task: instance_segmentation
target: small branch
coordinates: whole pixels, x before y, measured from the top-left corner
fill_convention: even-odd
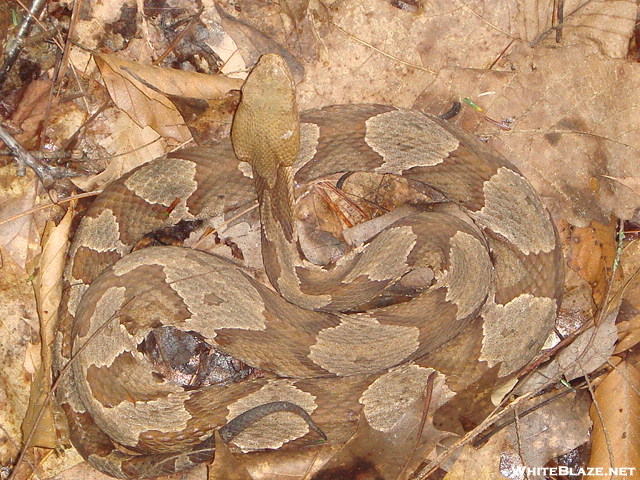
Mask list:
[[[55,183],[55,180],[62,178],[77,176],[77,172],[70,169],[59,167],[52,167],[43,163],[32,156],[21,144],[17,142],[13,136],[0,125],[0,138],[10,150],[18,163],[18,176],[24,176],[26,167],[27,166],[33,169],[47,190]]]

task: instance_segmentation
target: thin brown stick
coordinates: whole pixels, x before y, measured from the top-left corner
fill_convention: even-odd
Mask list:
[[[19,445],[10,434],[4,427],[1,423],[0,425],[0,429],[12,445],[13,445],[16,450],[16,452],[20,452],[20,447]],[[34,474],[40,478],[41,478],[37,471],[37,467],[28,459],[25,459],[25,461],[29,466],[32,470]]]
[[[615,457],[612,445],[610,439],[609,433],[604,421],[604,417],[595,396],[595,392],[589,380],[587,375],[585,375],[585,378],[587,386],[593,401],[593,406],[596,412],[598,419],[602,426],[603,433],[605,440],[609,457],[610,465],[615,467]]]
[[[529,45],[531,48],[535,48],[551,31],[557,31],[558,25],[552,25],[551,27],[545,30],[536,37]],[[563,24],[565,19],[574,15],[580,10],[589,4],[593,2],[593,0],[586,0],[583,4],[579,5],[571,12],[565,16],[563,14]],[[564,8],[562,12],[564,14]]]
[[[5,219],[0,220],[0,225],[10,222],[27,215],[52,207],[59,206],[64,203],[67,203],[73,200],[84,198],[97,195],[102,191],[93,191],[91,192],[87,192],[80,194],[74,195],[54,203],[38,206],[24,212],[19,213]]]

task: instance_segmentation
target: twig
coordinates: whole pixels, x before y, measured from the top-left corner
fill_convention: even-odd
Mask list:
[[[612,466],[616,465],[614,453],[609,434],[604,420],[604,416],[597,401],[595,396],[595,392],[589,380],[587,375],[585,375],[585,378],[587,386],[593,401],[593,406],[596,412],[599,421],[602,427],[602,430],[609,457],[610,465]]]
[[[3,84],[22,49],[26,37],[29,33],[34,21],[35,17],[39,16],[46,4],[46,0],[34,0],[31,9],[21,23],[15,37],[8,45],[7,54],[4,62],[0,70],[0,86]]]
[[[12,137],[13,136],[0,125],[0,138],[11,151],[15,158],[18,164],[18,176],[25,176],[26,165],[33,169],[40,179],[44,186],[48,189],[53,185],[56,179],[78,176],[78,173],[71,169],[60,167],[53,167],[43,163],[34,157]]]
[[[45,204],[28,210],[17,214],[7,218],[0,220],[0,225],[7,223],[22,217],[36,212],[42,210],[55,206],[59,207],[61,204],[70,202],[70,201],[82,198],[98,195],[102,191],[92,191],[76,195],[66,198],[55,203]]]
[[[589,4],[593,2],[593,0],[586,0],[585,2],[579,5],[572,11],[567,15],[563,17],[564,9],[564,4],[562,7],[562,12],[557,12],[558,20],[561,19],[562,23],[558,25],[553,25],[538,35],[529,45],[531,48],[535,48],[550,32],[554,31],[558,31],[558,29],[563,27],[564,20],[569,17],[573,16],[575,14],[580,10]]]
[[[454,454],[460,448],[468,444],[476,438],[492,424],[503,417],[508,413],[537,395],[539,391],[532,391],[516,399],[505,407],[499,406],[483,421],[479,425],[469,432],[462,438],[449,447],[436,458],[418,472],[413,478],[416,480],[424,480],[430,475],[448,458]],[[561,378],[561,374],[549,379],[542,389],[543,389],[557,382]]]
[[[564,16],[564,0],[558,0],[556,6],[554,13],[555,19],[554,23],[556,26],[556,43],[560,43],[562,39],[563,28]]]
[[[0,423],[0,429],[4,434],[11,444],[13,445],[17,452],[20,452],[20,447],[7,430]],[[29,459],[25,458],[24,462],[25,461],[36,475],[40,478],[39,473],[38,475],[36,467]]]

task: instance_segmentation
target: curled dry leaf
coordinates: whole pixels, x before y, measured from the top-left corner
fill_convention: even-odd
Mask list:
[[[157,67],[141,64],[110,55],[96,55],[95,59],[111,97],[116,105],[127,116],[115,114],[111,122],[112,133],[105,141],[105,149],[119,153],[98,176],[77,180],[73,182],[84,190],[93,189],[108,183],[135,167],[165,153],[166,147],[159,143],[160,139],[166,140],[171,147],[188,141],[193,137],[189,127],[193,127],[194,136],[199,142],[207,139],[216,132],[224,132],[233,112],[234,96],[229,97],[230,91],[240,88],[241,80]]]
[[[640,470],[640,452],[638,448],[640,444],[640,373],[636,367],[627,362],[623,361],[614,368],[600,384],[595,391],[594,401],[590,413],[594,426],[591,436],[592,448],[589,467],[602,468],[605,475],[591,478],[604,478],[615,480],[626,478],[632,478],[633,473],[609,476],[608,471],[609,467],[626,468],[635,468],[635,476]]]
[[[257,29],[245,22],[236,18],[229,14],[217,3],[214,3],[216,9],[220,17],[222,25],[225,31],[231,36],[238,47],[247,65],[251,66],[255,64],[260,56],[267,53],[276,53],[285,59],[285,60],[297,83],[301,81],[304,75],[304,66],[284,47]]]
[[[208,470],[208,480],[253,480],[253,478],[248,472],[241,461],[236,458],[224,442],[217,431],[215,433],[215,455],[214,460]]]
[[[157,67],[133,62],[110,55],[96,55],[95,59],[99,67],[110,94],[116,106],[127,113],[140,127],[150,126],[163,137],[172,138],[181,143],[189,139],[190,135],[179,112],[166,95],[203,99],[223,98],[230,90],[238,89],[241,84],[241,80]]]

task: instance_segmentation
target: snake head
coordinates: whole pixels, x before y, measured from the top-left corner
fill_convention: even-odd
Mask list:
[[[253,168],[254,174],[262,177],[269,185],[273,185],[278,168],[291,166],[297,158],[300,145],[300,129],[294,82],[291,74],[285,62],[279,55],[267,54],[261,57],[251,72],[242,88],[242,100],[235,114],[231,135],[233,146],[238,159],[249,162]]]

